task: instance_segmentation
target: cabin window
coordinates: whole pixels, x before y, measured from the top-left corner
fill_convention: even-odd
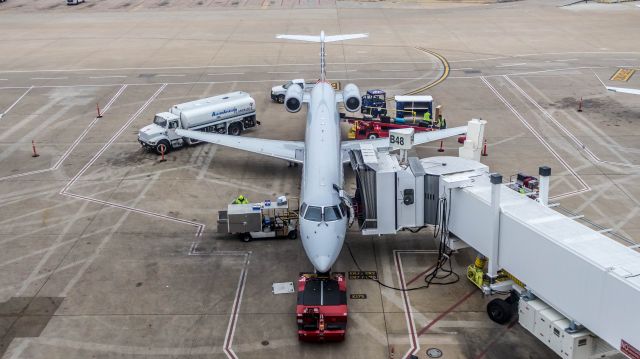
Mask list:
[[[174,129],[178,127],[178,125],[177,121],[171,121],[169,124],[169,129]]]
[[[339,206],[331,206],[329,207],[325,207],[323,208],[324,212],[324,220],[328,222],[330,221],[334,221],[338,220],[342,218],[342,216],[338,207]]]
[[[311,221],[320,222],[322,221],[322,209],[321,207],[313,206],[309,206],[305,214],[304,218]]]

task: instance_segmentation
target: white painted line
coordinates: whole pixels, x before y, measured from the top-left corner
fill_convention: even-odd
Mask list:
[[[31,86],[11,105],[2,113],[2,117],[3,116],[11,110],[12,108],[16,106],[18,102],[24,98],[24,97],[35,87]],[[0,118],[2,118],[1,116]]]
[[[270,74],[296,74],[300,72],[297,71],[283,71],[279,72],[267,72]]]
[[[136,68],[132,67],[112,68],[60,69],[30,70],[8,70],[4,71],[0,70],[0,73],[33,73],[56,72],[74,72],[97,71],[107,71],[152,70],[166,70],[189,69],[200,69],[223,68],[236,68],[267,67],[280,67],[303,66],[310,66],[317,67],[318,63],[299,64],[301,63],[291,63],[287,64],[252,64],[230,65],[191,66],[165,67],[144,67]],[[354,62],[334,63],[328,62],[327,65],[361,65],[384,64],[433,64],[432,61],[413,62],[411,61],[391,61],[389,62]]]
[[[33,77],[35,78],[31,78],[31,80],[53,80],[68,79],[68,77]]]
[[[112,202],[101,200],[89,197],[68,192],[70,188],[96,161],[117,139],[146,109],[157,97],[165,88],[167,85],[166,83],[161,85],[159,89],[131,116],[128,120],[103,146],[67,184],[60,190],[59,194],[75,198],[84,200],[103,205],[122,209],[133,212],[192,226],[196,227],[196,236],[198,237],[202,235],[205,225],[201,223],[177,218],[166,215],[153,212],[120,204]],[[114,102],[111,100],[108,107]]]
[[[0,80],[1,81],[6,81],[9,79],[3,79],[5,78],[1,79]]]
[[[242,72],[234,72],[230,73],[226,73],[210,74],[206,74],[209,76],[217,76],[234,75],[243,75],[246,73]]]
[[[91,76],[88,78],[93,79],[97,79],[114,78],[125,78],[128,76],[122,75],[108,75],[106,76]]]
[[[352,72],[356,72],[358,71],[354,69],[350,69],[348,70],[330,70],[330,71],[328,70],[325,72],[330,73],[337,73]]]
[[[158,75],[154,76],[156,77],[182,77],[187,76],[184,74],[160,74]]]
[[[556,199],[565,197],[576,194],[590,191],[591,188],[579,175],[553,148],[526,120],[516,109],[513,105],[506,100],[484,76],[480,77],[480,78],[485,84],[498,98],[520,121],[543,145],[562,165],[582,186],[583,188],[578,190],[552,197],[549,199]]]
[[[289,81],[291,79],[272,79],[268,80],[240,80],[218,81],[204,81],[182,82],[171,82],[166,84],[177,85],[208,84],[218,84],[241,83],[273,83]],[[49,85],[33,86],[33,88],[64,88],[87,87],[114,87],[124,85],[121,83],[112,83],[110,84],[93,84],[71,85]],[[344,81],[351,80],[349,81],[362,80],[419,80],[419,78],[411,77],[361,77],[359,78],[337,78],[331,79],[337,81]],[[164,84],[164,82],[156,82],[152,83],[127,83],[128,86],[151,86]],[[27,89],[27,86],[7,86],[3,87],[0,87],[0,90],[5,89]],[[501,75],[492,75],[495,76],[503,76]]]
[[[502,76],[531,103],[546,117],[551,121],[574,142],[578,149],[584,151],[594,162],[619,166],[635,168],[639,168],[640,166],[629,163],[622,163],[602,160],[572,133],[565,127],[554,117],[539,104],[519,86],[512,80],[507,75]]]
[[[573,58],[571,59],[560,59],[554,60],[552,61],[560,62],[575,61],[579,60],[577,58]]]
[[[401,293],[403,298],[404,311],[406,324],[409,332],[410,341],[411,345],[403,357],[408,357],[413,354],[419,351],[420,347],[420,344],[417,336],[417,332],[415,324],[412,313],[410,300],[406,290],[406,281],[404,277],[403,268],[401,260],[399,253],[394,250],[394,260],[400,285],[399,287],[403,289]]]
[[[473,68],[457,68],[455,69],[451,69],[451,71],[460,71],[469,70],[473,70]]]
[[[390,69],[388,70],[380,70],[378,71],[385,72],[410,72],[415,70],[407,69]]]
[[[96,117],[85,129],[76,139],[73,143],[53,166],[49,168],[21,173],[16,174],[3,177],[0,177],[0,181],[10,179],[21,177],[29,175],[43,173],[59,169],[62,164],[85,137],[93,126],[98,122],[99,118]],[[111,99],[103,109],[102,112],[104,114],[108,111],[111,106],[115,101],[123,92],[126,89],[127,85],[123,85],[120,89]]]
[[[239,277],[238,284],[232,308],[232,312],[225,336],[224,345],[224,352],[228,359],[239,359],[232,348],[235,331],[237,325],[237,321],[246,282],[249,260],[251,252],[244,253],[245,259],[242,270]]]
[[[507,67],[522,66],[527,64],[525,63],[517,63],[513,64],[504,64],[496,66],[498,68]]]

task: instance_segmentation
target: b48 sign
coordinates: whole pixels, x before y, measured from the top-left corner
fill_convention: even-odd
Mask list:
[[[403,129],[393,130],[389,132],[389,136],[390,146],[395,149],[409,149],[412,147],[413,137],[414,130],[411,128]]]

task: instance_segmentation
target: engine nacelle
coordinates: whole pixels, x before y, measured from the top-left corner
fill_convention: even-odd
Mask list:
[[[349,83],[344,87],[343,92],[343,100],[345,109],[350,112],[359,112],[361,105],[361,96],[358,88],[354,83]]]
[[[296,113],[300,110],[302,106],[303,96],[303,90],[301,86],[297,84],[292,84],[287,90],[285,96],[284,104],[287,111],[292,113]]]

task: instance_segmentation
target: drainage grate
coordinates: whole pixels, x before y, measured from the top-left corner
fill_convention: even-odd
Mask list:
[[[442,357],[443,353],[440,349],[436,348],[430,348],[428,349],[427,349],[426,353],[429,358],[438,358]]]

